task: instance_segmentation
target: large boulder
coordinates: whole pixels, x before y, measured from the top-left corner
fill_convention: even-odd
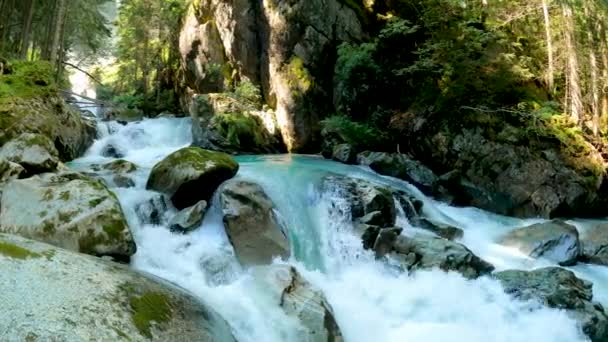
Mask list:
[[[227,235],[241,264],[250,265],[270,264],[274,257],[288,258],[290,254],[290,248],[288,238],[282,227],[276,214],[274,204],[259,185],[245,181],[232,181],[227,183],[220,189],[220,203],[223,213],[223,219]]]
[[[437,190],[439,178],[427,167],[403,154],[379,152],[373,152],[366,151],[357,155],[357,162],[362,165],[368,166],[373,170],[383,175],[387,175],[393,177],[402,179],[412,184],[418,188],[424,193],[428,195],[433,195]]]
[[[580,239],[582,246],[582,256],[583,260],[590,263],[608,266],[608,224],[597,224],[587,229],[583,229],[580,234]]]
[[[406,269],[410,270],[438,268],[444,271],[453,271],[461,273],[465,277],[471,279],[491,273],[495,267],[477,256],[464,245],[444,239],[440,238],[421,236],[411,237],[399,236],[395,242],[393,247],[395,252],[393,256],[399,260]]]
[[[258,266],[253,269],[253,274],[263,287],[264,291],[269,294],[276,305],[281,307],[287,315],[299,321],[302,327],[299,333],[303,340],[314,342],[343,342],[343,337],[335,319],[330,305],[327,301],[321,290],[317,288],[304,279],[294,267],[286,265],[273,265],[271,266]]]
[[[340,0],[300,0],[287,2],[275,0],[260,2],[241,0],[228,2],[219,0],[204,0],[195,2],[186,19],[180,38],[182,65],[186,72],[187,85],[197,93],[217,92],[225,84],[246,80],[261,86],[265,100],[276,112],[279,129],[290,151],[304,152],[314,150],[319,144],[319,120],[322,114],[331,110],[331,95],[325,89],[331,89],[336,47],[342,42],[361,40],[364,35],[357,14]]]
[[[577,229],[573,226],[558,220],[548,222],[540,223],[514,230],[502,237],[500,241],[503,245],[516,248],[527,255],[534,258],[543,258],[562,265],[572,265],[576,262],[581,253],[581,246]]]
[[[60,163],[59,157],[59,153],[51,141],[45,135],[30,133],[24,133],[2,146],[0,150],[0,157],[12,162],[17,163],[25,168],[27,174],[32,175],[47,172],[51,172],[56,171]]]
[[[137,250],[119,202],[114,194],[110,192],[102,182],[74,172],[64,172],[57,174],[44,174],[25,179],[13,180],[5,186],[2,193],[0,213],[0,232],[14,234],[41,241],[74,251],[95,255],[109,255],[126,261]]]
[[[224,94],[208,94],[195,97],[196,104],[192,106],[191,115],[193,119],[192,129],[193,145],[207,149],[232,153],[249,153],[264,154],[284,152],[284,148],[277,127],[276,119],[273,112],[268,110],[258,110],[258,104],[233,94],[222,93]]]
[[[191,295],[171,285],[138,273],[122,265],[84,255],[71,252],[45,244],[10,235],[0,234],[0,259],[2,304],[0,308],[0,330],[4,339],[10,341],[224,341],[235,341],[228,325],[216,312]]]
[[[239,167],[237,162],[227,154],[205,150],[197,147],[186,147],[171,154],[153,167],[147,183],[147,189],[154,190],[169,195],[175,207],[181,209],[191,206],[202,200],[209,201],[220,184],[236,175]]]
[[[572,317],[581,323],[582,329],[592,342],[599,342],[608,341],[608,317],[601,305],[593,302],[592,283],[578,278],[571,271],[557,267],[549,267],[531,271],[511,270],[495,273],[494,275],[501,283],[507,293],[521,300],[536,300],[546,306],[565,310]]]
[[[93,142],[97,135],[95,121],[84,117],[76,110],[68,105],[58,96],[52,95],[43,97],[25,98],[14,97],[7,100],[0,101],[0,146],[18,137],[24,133],[33,133],[40,134],[48,138],[58,151],[60,160],[66,162],[75,159],[84,153]]]

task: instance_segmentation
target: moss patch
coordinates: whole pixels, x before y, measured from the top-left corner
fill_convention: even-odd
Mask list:
[[[132,310],[132,321],[142,335],[150,338],[152,337],[151,330],[152,322],[156,322],[162,329],[162,324],[169,322],[173,316],[173,310],[168,296],[160,292],[151,292],[144,292],[141,296],[130,297],[130,306]]]
[[[21,61],[15,61],[10,63],[10,69],[12,71],[8,74],[0,75],[0,103],[11,98],[31,98],[39,96],[45,96],[57,93],[57,88],[54,81],[52,64],[44,61],[31,62]]]
[[[314,81],[308,70],[305,66],[303,61],[301,58],[294,56],[290,60],[287,66],[289,80],[288,80],[290,87],[297,89],[302,93],[308,92],[314,85]]]
[[[43,256],[38,253],[33,252],[29,250],[13,244],[4,241],[0,241],[0,255],[16,259],[24,260],[30,258],[39,258]]]
[[[211,125],[217,128],[217,130],[222,136],[226,138],[231,145],[247,147],[264,145],[267,139],[264,134],[266,129],[258,118],[245,113],[225,113],[216,115],[212,119]]]

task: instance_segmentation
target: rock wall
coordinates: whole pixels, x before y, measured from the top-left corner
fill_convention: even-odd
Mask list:
[[[265,102],[275,110],[279,128],[289,151],[298,152],[314,151],[318,149],[319,120],[332,110],[330,93],[336,49],[341,42],[362,39],[364,34],[357,15],[353,10],[336,0],[296,0],[292,1],[264,0],[252,1],[200,0],[194,2],[184,21],[184,26],[180,35],[180,50],[188,97],[195,93],[206,93],[226,90],[236,83],[247,80],[261,87]]]

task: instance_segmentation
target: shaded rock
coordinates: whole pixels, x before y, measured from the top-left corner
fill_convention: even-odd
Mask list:
[[[135,207],[135,211],[140,221],[144,224],[160,225],[164,223],[164,213],[168,210],[164,195],[158,194],[143,202],[136,205]]]
[[[494,270],[494,266],[478,257],[464,245],[441,238],[427,237],[422,236],[412,237],[399,236],[394,245],[395,254],[393,254],[402,264],[407,270],[427,269],[438,268],[444,271],[453,271],[461,273],[466,278],[473,279],[488,274]]]
[[[115,186],[121,188],[130,188],[135,186],[135,182],[130,178],[127,176],[120,174],[113,177],[112,180]]]
[[[590,228],[591,229],[582,230],[580,234],[580,239],[582,246],[582,256],[583,260],[590,263],[608,266],[608,224],[597,224]]]
[[[109,111],[106,112],[103,119],[107,121],[112,120],[116,121],[119,123],[124,125],[131,122],[135,122],[143,120],[144,116],[144,112],[138,109],[126,108],[122,108],[113,108]]]
[[[356,164],[357,155],[356,151],[352,145],[346,144],[339,144],[334,147],[332,152],[331,159],[347,164]]]
[[[438,236],[449,240],[453,240],[461,238],[464,236],[464,231],[459,228],[434,222],[425,218],[417,217],[410,220],[410,223],[415,227],[430,231]]]
[[[47,172],[51,172],[56,171],[59,164],[60,164],[59,153],[51,141],[45,136],[40,134],[24,133],[2,146],[0,150],[0,157],[12,162],[17,163],[24,167],[27,174],[32,175]]]
[[[101,182],[74,172],[64,172],[57,174],[45,174],[25,179],[13,180],[5,186],[2,194],[0,214],[0,232],[15,234],[52,244],[70,250],[93,255],[109,255],[126,261],[137,250],[118,199]]]
[[[253,269],[253,274],[261,283],[265,292],[269,293],[273,301],[282,308],[287,315],[301,322],[303,340],[317,342],[343,342],[343,337],[335,319],[330,305],[321,291],[306,280],[292,266],[284,265],[273,265],[271,266],[258,266]]]
[[[414,197],[409,195],[404,192],[399,191],[393,195],[397,198],[400,205],[404,212],[405,217],[409,220],[411,220],[419,216],[422,210],[423,202],[419,200]]]
[[[18,179],[25,174],[25,169],[19,164],[8,161],[5,159],[0,158],[0,194],[3,186],[7,183],[14,179]]]
[[[402,228],[386,228],[380,230],[377,237],[375,243],[374,241],[373,249],[377,258],[380,258],[390,253],[393,249],[394,245],[402,231]]]
[[[110,158],[123,158],[124,154],[118,149],[114,146],[110,144],[109,144],[103,148],[101,152],[102,156]]]
[[[209,201],[211,197],[220,184],[236,175],[239,165],[227,154],[205,150],[197,147],[186,147],[171,154],[153,167],[147,183],[147,189],[154,190],[169,195],[176,209],[183,209],[197,203],[201,200]]]
[[[386,220],[385,219],[382,212],[380,211],[374,211],[358,219],[358,222],[363,223],[361,224],[380,226],[384,225]]]
[[[103,165],[102,169],[106,170],[111,171],[118,174],[121,173],[131,173],[137,170],[137,166],[134,164],[128,161],[121,159],[120,159],[108,163]]]
[[[362,224],[356,224],[355,228],[361,233],[361,237],[364,249],[373,249],[379,234],[382,228],[377,226]]]
[[[437,190],[439,178],[427,167],[403,154],[379,152],[371,152],[367,151],[360,153],[357,157],[357,162],[362,165],[368,166],[373,170],[381,174],[401,179],[411,183],[427,195],[433,195]]]
[[[544,258],[562,265],[570,265],[574,264],[581,253],[581,246],[579,240],[579,234],[575,227],[568,224],[562,221],[555,220],[549,222],[541,223],[517,229],[510,232],[500,239],[500,243],[506,246],[514,247],[533,258]]]
[[[287,236],[279,222],[273,203],[260,186],[254,183],[243,181],[231,181],[223,185],[220,191],[220,203],[223,213],[223,219],[227,235],[234,249],[238,260],[244,265],[253,265],[270,264],[274,257],[288,258],[290,254],[290,248]]]
[[[183,209],[172,218],[169,225],[171,231],[183,233],[187,233],[199,227],[203,220],[207,206],[207,201],[201,201],[196,204],[188,208]]]
[[[100,259],[71,252],[45,244],[15,236],[0,234],[0,257],[2,305],[0,309],[0,329],[3,333],[3,338],[12,341],[38,340],[43,341],[117,341],[121,340],[144,341],[152,340],[169,341],[234,341],[229,325],[213,310],[191,295],[169,284],[136,272],[125,266]]]
[[[493,274],[502,284],[506,292],[516,298],[523,300],[535,300],[549,307],[566,310],[569,315],[581,323],[584,333],[594,342],[608,341],[608,317],[601,305],[593,303],[592,283],[578,278],[571,271],[557,267],[548,267],[531,271],[509,270]]]

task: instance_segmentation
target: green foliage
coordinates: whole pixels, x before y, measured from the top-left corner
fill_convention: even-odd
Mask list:
[[[239,100],[244,101],[256,107],[260,106],[262,102],[262,96],[259,87],[254,84],[248,80],[242,82],[236,86],[233,93],[235,97]]]
[[[351,144],[351,145],[360,150],[367,149],[374,149],[376,150],[385,143],[385,136],[381,131],[364,123],[355,122],[344,116],[340,115],[334,115],[322,121],[323,136],[336,138],[340,142]]]
[[[142,335],[152,338],[151,328],[152,326],[152,322],[161,325],[170,321],[173,316],[173,310],[169,299],[165,294],[158,292],[145,292],[143,295],[130,298],[130,305],[132,310],[132,321]]]
[[[263,145],[266,141],[264,134],[265,128],[258,118],[244,113],[224,113],[213,116],[211,126],[216,127],[219,134],[227,139],[230,144],[234,146],[256,146]]]
[[[52,66],[48,62],[40,61],[36,62],[14,61],[9,64],[10,68],[8,74],[0,75],[0,99],[5,98],[30,98],[38,96],[45,96],[51,94],[56,94],[57,90],[54,78],[54,74]]]
[[[30,258],[40,258],[41,254],[36,253],[16,245],[8,242],[0,241],[0,255],[2,256],[9,257],[15,259],[20,259],[22,260]]]

